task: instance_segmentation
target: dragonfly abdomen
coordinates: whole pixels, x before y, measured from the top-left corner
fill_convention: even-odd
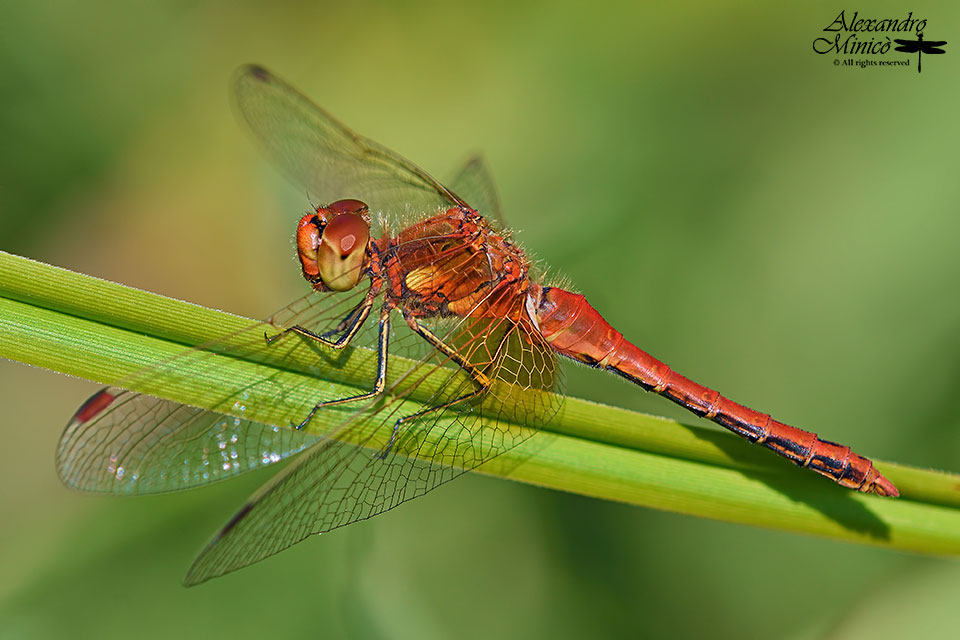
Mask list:
[[[734,402],[717,392],[678,374],[667,365],[629,342],[600,315],[581,295],[554,288],[545,287],[532,293],[537,300],[530,305],[541,333],[554,350],[563,355],[596,367],[610,370],[648,390],[654,391],[702,417],[708,418],[747,440],[764,446],[799,466],[807,467],[832,479],[842,486],[863,492],[892,496],[900,495],[895,486],[877,471],[870,460],[854,453],[848,447],[820,439],[817,435],[774,420],[770,416]]]

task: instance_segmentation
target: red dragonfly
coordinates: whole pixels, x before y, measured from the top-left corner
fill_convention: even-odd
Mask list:
[[[542,283],[499,219],[499,205],[486,166],[472,160],[447,187],[404,158],[351,131],[276,76],[256,65],[238,73],[233,92],[241,115],[274,161],[313,193],[337,199],[302,216],[296,230],[297,254],[312,293],[250,330],[263,350],[290,356],[333,359],[348,353],[376,354],[376,376],[360,394],[338,387],[309,389],[309,404],[292,404],[289,422],[262,423],[248,418],[254,387],[278,406],[303,389],[288,389],[275,380],[255,381],[229,398],[219,413],[108,386],[90,398],[70,420],[58,449],[58,470],[65,484],[83,490],[122,494],[141,494],[179,490],[213,482],[303,453],[250,498],[198,556],[184,581],[192,585],[258,561],[303,539],[378,514],[424,493],[522,442],[557,413],[561,400],[557,354],[616,374],[850,489],[894,497],[899,491],[862,456],[734,402],[678,373],[626,340],[581,295]],[[176,372],[197,360],[218,366],[209,349],[195,349],[141,373]],[[317,427],[321,416],[333,416],[326,431]],[[420,395],[416,411],[406,399]]]

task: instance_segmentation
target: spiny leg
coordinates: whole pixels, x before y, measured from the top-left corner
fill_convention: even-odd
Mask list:
[[[267,345],[271,344],[290,333],[295,333],[307,338],[314,340],[334,349],[344,349],[363,326],[372,308],[374,295],[369,294],[341,320],[335,328],[322,334],[317,334],[299,325],[292,326],[272,336],[264,335]],[[344,332],[336,341],[330,340],[329,337],[342,331]]]
[[[326,407],[371,399],[379,395],[385,387],[389,344],[389,328],[391,307],[385,304],[381,310],[379,325],[378,352],[378,365],[377,376],[371,391],[349,397],[333,400],[320,402],[313,407],[305,418],[295,427],[298,431],[308,424],[319,409]]]
[[[438,336],[422,324],[415,318],[404,313],[404,318],[411,329],[468,373],[477,385],[475,390],[438,405],[424,409],[407,416],[401,417],[396,421],[387,445],[378,456],[382,459],[386,458],[392,449],[402,424],[407,422],[414,421],[428,414],[446,409],[454,405],[480,397],[487,392],[492,383],[491,379],[478,368],[465,360],[457,351],[448,345]]]

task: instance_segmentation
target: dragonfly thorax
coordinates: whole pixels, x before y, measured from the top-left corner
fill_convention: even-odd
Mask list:
[[[304,276],[317,291],[346,291],[351,289],[359,282],[370,254],[370,221],[367,205],[357,200],[348,199],[335,202],[302,217],[298,225],[296,237],[298,255]]]

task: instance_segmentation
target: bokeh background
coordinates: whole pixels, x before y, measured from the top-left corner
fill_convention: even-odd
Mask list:
[[[472,150],[485,151],[498,180],[507,216],[528,251],[571,280],[625,334],[681,371],[742,401],[878,458],[960,470],[960,295],[960,183],[957,179],[960,9],[935,2],[875,2],[863,15],[928,18],[927,39],[953,40],[944,56],[925,58],[923,69],[843,67],[812,51],[811,43],[847,4],[673,3],[371,2],[78,2],[0,3],[0,248],[137,287],[260,318],[305,291],[291,249],[292,226],[308,205],[306,196],[263,162],[231,112],[226,88],[234,68],[251,60],[268,66],[358,130],[444,177]],[[194,553],[269,472],[184,494],[128,500],[77,495],[59,485],[52,462],[61,426],[97,385],[11,362],[0,362],[0,636],[5,638],[522,637],[953,637],[960,626],[960,564],[613,504],[487,478],[467,477],[381,517],[306,542],[259,565],[187,591],[179,583]],[[570,366],[570,394],[690,420],[667,402],[598,372]]]

